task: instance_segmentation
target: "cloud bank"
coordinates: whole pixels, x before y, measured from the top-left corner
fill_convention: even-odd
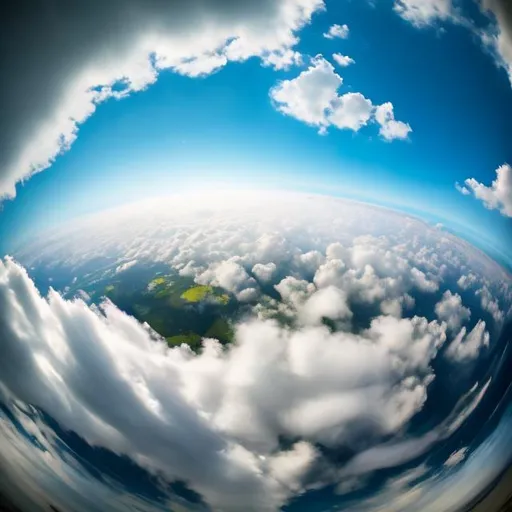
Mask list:
[[[186,345],[171,349],[149,326],[141,324],[108,301],[92,307],[79,298],[67,299],[53,289],[43,298],[21,265],[8,258],[0,263],[1,389],[5,401],[37,406],[91,444],[129,457],[146,470],[166,481],[182,481],[211,507],[226,510],[274,510],[304,492],[410,462],[459,429],[482,400],[489,383],[462,382],[468,391],[454,402],[452,412],[430,432],[421,436],[409,430],[410,422],[427,403],[439,353],[446,354],[450,364],[463,365],[474,360],[492,342],[486,323],[479,321],[470,332],[459,326],[469,318],[460,295],[441,291],[470,267],[476,280],[465,292],[469,297],[485,286],[501,309],[510,306],[510,279],[500,267],[463,241],[414,219],[385,210],[338,199],[290,194],[269,195],[261,209],[262,196],[232,194],[231,200],[172,198],[157,204],[132,206],[89,219],[41,242],[43,249],[27,251],[37,259],[27,264],[48,270],[70,268],[75,275],[83,275],[88,262],[95,258],[111,261],[102,271],[114,275],[123,262],[164,262],[177,272],[184,269],[200,283],[214,283],[246,302],[247,314],[237,322],[235,343],[227,349],[214,339],[204,339],[202,352],[195,354]],[[324,453],[348,447],[356,453],[344,464],[334,464]],[[435,303],[429,317],[415,314],[415,303],[425,296]],[[356,327],[361,308],[369,308],[366,324]],[[264,298],[267,286],[272,286],[281,299]],[[180,201],[197,208],[180,208]]]

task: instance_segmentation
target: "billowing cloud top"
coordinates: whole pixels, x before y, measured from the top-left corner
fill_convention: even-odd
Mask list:
[[[0,323],[2,327],[1,388],[6,402],[16,409],[30,403],[93,444],[127,456],[153,474],[169,481],[182,481],[214,509],[227,510],[274,510],[308,490],[348,484],[355,479],[361,487],[369,473],[414,461],[458,431],[484,397],[491,381],[488,375],[477,383],[469,370],[495,346],[512,303],[510,276],[489,258],[456,237],[413,218],[382,209],[327,197],[279,194],[228,193],[222,196],[167,198],[158,203],[136,205],[91,218],[40,242],[18,258],[51,276],[66,271],[82,280],[91,261],[102,262],[104,275],[119,276],[145,264],[162,262],[175,272],[194,277],[197,283],[219,286],[245,306],[245,314],[237,320],[234,344],[224,349],[216,339],[203,339],[203,349],[196,355],[185,345],[171,349],[156,332],[124,313],[109,301],[89,307],[81,297],[70,300],[53,290],[43,298],[23,268],[9,258],[0,263]],[[443,392],[452,408],[424,434],[411,429],[411,421],[428,403],[431,384],[444,376],[436,372],[437,364],[448,364],[466,370],[456,388]],[[349,446],[353,453],[344,463],[336,463],[329,455]],[[46,464],[54,468],[56,456],[50,442]],[[41,490],[41,476],[29,470],[34,487]],[[87,486],[72,479],[82,497]],[[269,285],[277,292],[279,299],[266,295]],[[65,492],[56,494],[66,509]]]

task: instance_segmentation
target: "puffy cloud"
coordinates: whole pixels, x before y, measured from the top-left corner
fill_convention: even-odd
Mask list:
[[[395,120],[392,103],[386,103],[374,109],[371,101],[358,92],[352,92],[339,95],[338,90],[344,81],[335,71],[333,65],[319,55],[312,60],[310,67],[293,79],[281,81],[270,91],[270,95],[277,109],[283,113],[311,125],[319,128],[319,133],[326,133],[329,126],[357,131],[368,123],[375,114],[375,119],[380,125],[380,133],[386,140],[405,139],[412,130],[408,124]]]
[[[317,56],[312,62],[311,66],[296,78],[291,80],[285,80],[278,84],[271,92],[271,97],[280,111],[306,123],[324,130],[329,124],[327,113],[331,110],[332,104],[338,97],[337,92],[343,81],[341,77],[335,73],[333,66],[320,56]]]
[[[390,141],[394,139],[406,139],[412,130],[409,124],[395,120],[393,108],[393,103],[388,102],[376,107],[375,116],[376,121],[379,123],[380,127],[379,134],[385,139]]]
[[[458,450],[457,450],[450,454],[450,455],[444,463],[444,466],[449,467],[453,467],[461,463],[466,457],[468,451],[468,447],[464,447]]]
[[[315,286],[307,281],[298,279],[292,276],[288,276],[275,286],[275,288],[279,293],[283,301],[288,302],[295,306],[301,305],[315,290]]]
[[[346,320],[352,318],[352,313],[347,303],[347,296],[343,291],[333,286],[320,289],[308,298],[300,309],[299,314],[304,321],[308,324],[320,324],[324,318],[332,320]]]
[[[270,52],[265,56],[263,61],[264,65],[270,66],[277,70],[285,70],[289,69],[292,65],[300,65],[302,62],[302,55],[298,52],[287,48],[287,49],[279,51]]]
[[[423,27],[431,24],[437,21],[449,19],[454,15],[454,10],[452,0],[395,0],[394,9],[400,16],[418,27]]]
[[[348,56],[343,55],[339,53],[334,53],[332,57],[337,64],[342,67],[346,67],[350,65],[355,63],[354,59]]]
[[[461,297],[457,293],[453,294],[450,290],[446,290],[443,295],[442,300],[435,305],[435,312],[437,316],[441,321],[445,321],[449,329],[453,332],[458,331],[463,323],[470,319],[471,313],[470,309],[463,306]]]
[[[465,362],[470,361],[476,358],[483,347],[487,347],[489,345],[490,337],[489,333],[485,330],[486,326],[485,321],[479,320],[473,329],[468,334],[464,326],[446,349],[446,356],[451,359],[458,362]]]
[[[475,292],[476,296],[480,297],[481,307],[486,311],[491,314],[494,320],[497,324],[501,324],[504,319],[504,315],[503,311],[501,311],[498,300],[492,294],[488,287],[484,285],[484,286]]]
[[[109,303],[88,307],[82,300],[66,300],[53,290],[46,299],[40,296],[24,271],[10,259],[0,265],[0,327],[1,331],[0,388],[18,399],[44,409],[65,428],[74,431],[88,442],[126,456],[166,480],[180,480],[203,497],[209,506],[225,509],[273,510],[310,488],[336,484],[352,475],[362,478],[375,469],[402,464],[423,453],[459,428],[478,404],[488,386],[474,385],[433,432],[416,438],[410,422],[429,400],[429,385],[435,377],[433,362],[448,341],[447,353],[455,360],[472,360],[491,339],[481,326],[453,341],[446,322],[431,321],[410,309],[429,292],[429,317],[433,318],[435,305],[448,297],[440,293],[470,271],[506,307],[509,277],[504,270],[466,242],[418,220],[383,209],[339,199],[296,194],[268,194],[261,209],[262,196],[236,193],[219,203],[218,197],[175,198],[171,210],[168,199],[87,219],[33,245],[28,251],[40,271],[56,266],[80,284],[92,257],[110,261],[111,276],[121,261],[168,264],[170,273],[185,270],[198,281],[223,286],[247,302],[235,327],[235,343],[224,348],[215,340],[203,340],[203,349],[197,355],[185,346],[171,349],[151,330]],[[324,452],[349,446],[355,452],[350,461],[334,467]],[[252,275],[264,272],[268,279],[261,291]],[[279,301],[263,294],[273,285],[283,300]],[[475,304],[472,317],[482,313]]]
[[[197,282],[200,284],[212,285],[221,287],[230,292],[237,294],[249,289],[254,289],[255,280],[249,276],[243,266],[233,260],[227,260],[219,263],[215,263],[211,265],[203,272],[196,277]],[[244,295],[248,293],[252,296],[254,292],[245,292]]]
[[[332,103],[332,111],[329,118],[331,124],[340,129],[348,129],[356,131],[367,124],[371,117],[373,108],[371,101],[366,98],[360,93],[348,93],[339,96]]]
[[[328,39],[334,39],[338,38],[343,39],[347,39],[350,31],[348,25],[345,24],[341,25],[337,24],[333,24],[333,25],[329,27],[328,31],[323,34],[324,37]]]
[[[316,250],[313,250],[300,254],[295,258],[294,265],[299,268],[302,273],[313,275],[317,270],[324,262],[326,257],[320,251]]]
[[[313,13],[324,8],[323,0],[288,0],[253,2],[230,2],[225,0],[157,1],[142,4],[133,0],[113,0],[107,4],[97,1],[70,5],[64,1],[57,1],[50,6],[43,2],[37,2],[28,10],[17,4],[2,14],[1,47],[7,49],[0,63],[1,76],[9,76],[8,87],[4,87],[2,95],[0,134],[0,197],[14,196],[16,183],[48,167],[60,152],[67,150],[76,139],[80,125],[93,113],[99,104],[110,98],[118,99],[145,88],[156,80],[161,69],[168,69],[190,76],[201,76],[222,68],[230,61],[243,61],[253,56],[260,57],[263,64],[282,69],[300,61],[300,55],[292,49],[298,41],[297,32],[310,21]]]
[[[438,290],[439,286],[437,282],[428,279],[425,273],[420,270],[416,268],[412,268],[411,271],[412,280],[419,289],[425,292],[434,292]]]
[[[472,178],[465,179],[466,190],[471,191],[476,198],[483,202],[484,206],[488,209],[493,210],[498,210],[504,217],[512,217],[512,169],[509,164],[505,164],[496,169],[496,178],[489,187]]]
[[[458,285],[461,289],[466,290],[478,282],[478,279],[476,275],[470,272],[466,276],[465,274],[461,275],[457,282]]]
[[[270,281],[273,275],[276,270],[276,265],[272,262],[265,264],[259,263],[255,265],[252,269],[252,273],[256,276],[258,280],[265,282]]]
[[[412,319],[376,318],[364,334],[331,333],[324,327],[306,327],[293,332],[272,322],[255,320],[238,326],[236,345],[224,352],[216,340],[205,340],[203,352],[197,356],[185,347],[168,349],[164,342],[151,337],[148,330],[107,302],[100,309],[88,308],[81,300],[67,301],[51,290],[47,300],[41,297],[23,269],[10,260],[0,263],[0,290],[2,337],[1,382],[18,399],[44,409],[66,428],[75,431],[90,443],[127,455],[149,470],[162,473],[169,479],[181,479],[203,496],[210,505],[228,510],[238,508],[243,498],[244,506],[257,509],[275,508],[301,487],[301,482],[317,455],[310,443],[320,441],[333,446],[358,433],[353,424],[369,422],[381,434],[390,434],[403,427],[424,403],[431,374],[429,363],[446,338],[442,326],[417,317]],[[279,435],[305,438],[289,451],[279,450]],[[323,301],[331,291],[326,289],[320,292],[309,313],[325,314]],[[341,309],[330,312],[335,317],[349,313]],[[147,435],[138,435],[141,427]]]

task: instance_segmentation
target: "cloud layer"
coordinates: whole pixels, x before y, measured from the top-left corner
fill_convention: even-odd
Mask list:
[[[215,339],[203,340],[203,351],[196,355],[185,346],[170,349],[150,327],[140,324],[106,300],[100,307],[87,305],[80,299],[67,300],[54,291],[42,298],[24,269],[9,258],[0,263],[1,388],[5,398],[35,405],[90,443],[126,455],[150,472],[168,481],[181,480],[210,506],[226,510],[273,510],[309,489],[331,485],[412,460],[461,427],[484,395],[487,386],[469,381],[466,396],[454,400],[453,411],[429,433],[421,436],[408,431],[409,422],[427,403],[437,357],[443,350],[457,366],[474,360],[491,341],[485,323],[479,321],[469,334],[460,325],[469,319],[460,295],[441,291],[470,267],[476,278],[466,297],[485,286],[501,309],[510,307],[510,280],[504,271],[468,244],[412,218],[360,204],[328,198],[290,194],[269,195],[261,209],[262,196],[227,194],[220,207],[218,199],[195,201],[186,198],[165,200],[166,209],[154,204],[110,212],[87,221],[44,241],[45,250],[29,251],[37,260],[29,263],[47,271],[68,268],[81,277],[93,257],[110,261],[103,272],[113,274],[128,261],[164,262],[178,272],[185,270],[199,282],[217,284],[247,302],[248,314],[237,324],[235,344],[226,350]],[[332,464],[324,452],[350,446],[357,453],[344,465]],[[415,313],[415,303],[423,297],[439,297],[430,318]],[[365,325],[355,327],[362,308],[370,308]],[[266,298],[264,288],[273,285],[281,300]],[[180,208],[180,203],[198,205],[197,210]]]

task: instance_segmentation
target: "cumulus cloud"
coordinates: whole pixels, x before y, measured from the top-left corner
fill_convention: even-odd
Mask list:
[[[342,67],[346,67],[350,65],[355,63],[354,59],[348,56],[338,53],[334,53],[332,57],[337,64]]]
[[[333,25],[329,27],[328,31],[323,34],[324,37],[328,39],[337,39],[335,38],[343,39],[347,39],[350,31],[348,25],[345,24],[341,25],[337,24],[333,24]]]
[[[443,295],[442,300],[437,303],[435,307],[435,312],[437,316],[441,321],[445,321],[448,327],[453,332],[458,331],[463,323],[470,319],[471,313],[470,309],[463,306],[461,297],[457,293],[453,294],[450,290],[446,290]]]
[[[347,332],[331,333],[323,326],[314,326],[318,315],[345,316],[349,312],[342,306],[333,309],[326,297],[332,290],[322,290],[313,304],[306,305],[308,325],[292,333],[272,322],[254,320],[238,326],[236,344],[225,352],[216,340],[205,340],[202,354],[194,355],[186,346],[168,350],[164,342],[151,337],[148,330],[107,302],[100,309],[87,307],[81,300],[67,301],[51,290],[47,299],[41,297],[23,269],[9,259],[0,264],[0,288],[2,340],[1,382],[16,398],[44,409],[66,428],[71,429],[92,443],[127,455],[150,471],[160,471],[169,479],[181,479],[202,495],[210,505],[228,510],[239,508],[242,495],[244,506],[256,509],[275,508],[290,496],[289,492],[301,490],[308,468],[318,456],[310,443],[322,442],[335,447],[357,432],[352,425],[371,423],[378,434],[389,434],[404,426],[423,405],[430,376],[429,362],[446,339],[442,326],[418,317],[412,319],[376,318],[368,330],[358,336]],[[290,450],[280,450],[278,440],[281,435],[305,439]],[[137,434],[143,426],[146,436]]]
[[[253,274],[257,277],[258,280],[265,282],[270,281],[272,277],[276,270],[276,265],[272,262],[265,264],[259,263],[255,265],[252,269]]]
[[[388,102],[376,107],[375,118],[380,126],[379,134],[386,140],[390,141],[394,139],[406,139],[412,130],[409,124],[396,120],[394,116],[394,109],[392,103]]]
[[[332,286],[326,288],[322,288],[309,297],[304,303],[301,308],[299,314],[307,324],[321,324],[323,319],[335,320],[346,320],[352,318],[352,313],[347,302],[347,297],[343,290]]]
[[[504,320],[504,314],[500,307],[498,299],[494,296],[486,285],[476,291],[475,295],[480,298],[481,305],[484,310],[491,314],[495,322],[499,324]]]
[[[371,101],[366,98],[360,93],[347,93],[336,98],[332,103],[332,109],[329,120],[332,125],[340,129],[349,129],[356,132],[362,127],[366,125],[370,119],[373,110]]]
[[[409,125],[394,119],[393,105],[389,102],[374,109],[371,101],[358,92],[351,92],[339,95],[338,90],[343,83],[342,77],[336,73],[333,66],[319,54],[313,59],[309,68],[293,79],[281,81],[271,90],[270,95],[277,109],[281,112],[313,126],[318,127],[320,133],[325,133],[330,125],[340,129],[349,129],[356,132],[368,123],[375,113],[375,119],[380,125],[380,133],[386,140],[405,139],[412,130]]]
[[[283,69],[300,62],[300,56],[293,48],[298,41],[297,32],[310,21],[312,14],[324,7],[322,0],[288,0],[253,2],[231,2],[223,0],[157,1],[149,3],[115,0],[108,3],[97,1],[70,5],[63,1],[55,2],[50,6],[44,2],[35,2],[29,10],[16,3],[3,12],[1,34],[4,53],[0,62],[2,76],[9,76],[8,86],[3,88],[1,109],[0,140],[0,197],[15,196],[15,184],[48,167],[60,152],[67,150],[77,137],[79,127],[95,110],[99,104],[110,98],[120,98],[145,88],[156,80],[161,69],[167,69],[190,76],[201,76],[222,68],[230,61],[243,61],[253,56],[259,57],[263,64]]]
[[[203,272],[198,275],[196,279],[199,284],[212,285],[221,287],[230,292],[237,294],[242,294],[243,300],[248,300],[253,297],[256,283],[254,279],[250,277],[244,267],[234,260],[227,260],[219,263],[215,263],[211,265]]]
[[[489,187],[472,178],[465,179],[465,189],[468,192],[460,191],[467,195],[472,192],[475,198],[483,202],[484,206],[488,209],[493,210],[498,210],[504,217],[512,217],[512,169],[509,164],[505,164],[496,169],[496,178]]]
[[[465,290],[469,289],[472,286],[477,283],[478,283],[478,279],[476,275],[470,272],[466,275],[467,274],[462,274],[457,281],[458,286],[462,289]]]
[[[334,67],[319,55],[312,62],[311,66],[294,79],[281,82],[271,91],[271,97],[280,111],[306,123],[324,130],[329,124],[327,113],[331,108],[333,101],[338,98],[337,91],[343,81],[341,77],[334,72]]]
[[[451,0],[395,0],[394,9],[401,17],[418,27],[422,27],[430,25],[435,22],[450,19],[454,14],[454,8]]]
[[[477,357],[482,348],[489,346],[490,336],[486,329],[486,324],[484,320],[479,320],[473,329],[468,333],[464,326],[446,349],[446,356],[451,359],[458,362],[465,362],[473,360]]]
[[[29,251],[40,271],[53,266],[70,270],[70,280],[86,273],[91,258],[104,258],[114,270],[121,261],[167,264],[171,273],[186,270],[197,282],[218,285],[248,302],[235,326],[235,342],[227,348],[208,338],[197,355],[185,346],[170,349],[154,331],[123,313],[111,302],[89,307],[80,299],[66,300],[55,291],[42,298],[23,269],[9,258],[0,264],[0,326],[1,332],[0,387],[7,395],[45,410],[65,428],[76,432],[93,446],[101,446],[132,458],[137,464],[167,480],[182,480],[211,506],[228,511],[243,506],[250,510],[276,510],[294,495],[326,485],[338,485],[341,479],[408,462],[459,428],[481,400],[486,388],[475,385],[432,434],[417,438],[409,430],[411,420],[427,403],[437,355],[443,349],[455,360],[472,360],[491,339],[481,326],[453,341],[446,322],[414,315],[414,298],[437,293],[461,277],[461,268],[470,269],[506,305],[506,273],[469,244],[416,219],[379,208],[339,199],[297,194],[268,194],[261,209],[262,195],[236,194],[223,201],[185,197],[173,199],[174,209],[164,208],[170,200],[111,211],[107,217],[95,216],[42,241]],[[354,457],[335,468],[324,450],[354,449]],[[281,301],[264,294],[273,285]],[[430,308],[448,298],[433,295]]]

